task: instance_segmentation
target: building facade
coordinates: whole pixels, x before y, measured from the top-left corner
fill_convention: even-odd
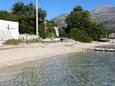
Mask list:
[[[115,33],[111,33],[110,35],[109,33],[109,38],[115,39]]]
[[[4,20],[0,20],[0,41],[11,39],[18,39],[19,35],[19,23],[18,22],[8,21]]]

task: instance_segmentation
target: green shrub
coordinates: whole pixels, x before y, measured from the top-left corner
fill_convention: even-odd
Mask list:
[[[42,40],[43,39],[47,38],[47,34],[46,34],[44,26],[44,23],[45,22],[41,21],[39,27],[39,34],[41,38],[42,36]]]
[[[66,28],[59,28],[59,36],[61,37],[65,37],[66,36],[65,29]]]
[[[24,41],[20,39],[11,39],[6,41],[2,44],[9,45],[17,45],[23,43],[24,43]]]
[[[54,34],[48,31],[46,33],[47,38],[51,38],[53,35]]]
[[[77,41],[90,43],[92,40],[87,34],[85,31],[77,29],[78,28],[74,28],[70,30],[69,37]]]

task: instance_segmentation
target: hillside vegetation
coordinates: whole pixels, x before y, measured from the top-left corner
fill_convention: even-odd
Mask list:
[[[89,11],[85,10],[80,6],[78,6],[74,8],[71,12],[66,18],[65,20],[67,25],[67,26],[68,27],[64,28],[67,35],[69,37],[75,40],[83,42],[91,42],[93,40],[97,40],[95,41],[99,40],[99,39],[107,36],[107,32],[106,28],[102,23],[98,23],[91,20],[91,16]]]
[[[101,7],[97,8],[94,10],[90,12],[91,16],[91,18],[92,20],[97,22],[102,23],[106,26],[108,31],[113,32],[115,32],[115,7]],[[56,21],[56,24],[60,27],[67,26],[66,22],[65,21],[66,17],[70,14],[63,14],[63,15],[56,17],[52,19],[55,23]]]

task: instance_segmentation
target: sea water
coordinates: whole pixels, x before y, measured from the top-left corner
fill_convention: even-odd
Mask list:
[[[104,52],[90,51],[92,52],[87,52],[75,53],[66,55],[62,55],[51,58],[41,60],[28,63],[27,64],[19,65],[21,68],[12,76],[8,79],[10,83],[11,81],[16,83],[10,85],[13,86],[115,86],[115,52]],[[115,46],[109,46],[110,47],[108,48],[112,48]],[[7,85],[2,85],[5,86],[9,86]],[[108,46],[104,46],[104,47],[108,47]],[[6,82],[8,82],[7,80]]]

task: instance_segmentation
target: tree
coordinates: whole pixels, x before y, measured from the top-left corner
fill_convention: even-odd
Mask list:
[[[38,21],[39,25],[39,33],[40,37],[44,38],[43,39],[47,37],[44,26],[44,23],[46,15],[46,11],[45,11],[40,8],[39,7],[38,12],[39,20],[38,18],[39,23]]]
[[[67,33],[66,35],[65,30],[64,28],[59,28],[59,36],[62,37],[66,37]]]
[[[40,33],[40,37],[44,38],[43,39],[47,37],[51,37],[55,32],[53,26],[54,28],[55,24],[53,21],[46,21],[47,23],[46,24],[47,30],[46,32],[44,27],[45,27],[44,21],[43,19],[40,23],[39,28]]]
[[[38,10],[39,22],[43,20],[44,20],[47,15],[46,16],[46,11],[45,11],[40,8]]]
[[[80,6],[78,6],[74,8],[72,12],[82,12],[83,10],[84,9]]]
[[[36,9],[33,3],[31,2],[28,4],[24,4],[24,3],[20,1],[20,2],[15,3],[12,7],[11,11],[10,12],[4,11],[0,11],[0,19],[15,21],[18,21],[19,23],[19,32],[22,34],[28,33],[29,34],[35,34],[36,30],[35,26],[36,22]],[[39,21],[40,34],[44,39],[46,36],[46,35],[44,27],[44,22],[45,18],[47,15],[46,16],[46,11],[45,11],[41,8],[38,9]],[[49,23],[48,25],[50,25]]]
[[[83,17],[88,18],[90,19],[90,15],[91,16],[89,11],[87,10],[83,12]]]
[[[47,37],[44,26],[44,21],[43,20],[39,22],[39,33],[40,37],[42,37],[44,39]]]
[[[25,13],[26,12],[26,8],[24,3],[20,1],[20,2],[15,3],[12,8],[12,11],[10,11],[14,14],[20,14],[20,15]]]
[[[66,19],[67,27],[66,32],[69,32],[71,28],[75,28],[74,27],[81,29],[86,28],[88,28],[91,23],[90,18],[90,13],[88,11],[84,11],[82,7],[80,6],[78,6],[75,8],[74,9],[70,14],[71,15],[68,15]]]
[[[85,10],[80,6],[78,6],[74,8],[72,12],[68,15],[66,19],[67,27],[65,30],[65,31],[67,34],[70,33],[71,29],[74,28],[74,29],[77,28],[80,30],[85,31],[89,37],[95,40],[98,40],[103,37],[106,37],[107,33],[106,27],[102,24],[98,23],[92,21],[90,17],[90,12],[86,10]]]
[[[101,23],[100,24],[96,23],[92,23],[91,28],[90,30],[90,28],[86,29],[86,31],[91,38],[97,41],[98,40],[101,38],[108,36],[107,35],[107,31],[105,26]]]
[[[19,26],[20,30],[19,28],[20,33],[24,34],[22,33],[26,34],[25,33],[31,34],[35,34],[35,18],[31,18],[31,17],[26,15],[22,15],[19,20]]]
[[[19,28],[20,33],[23,33],[21,34],[26,33],[31,34],[35,34],[35,30],[36,18],[35,20],[36,16],[35,18],[36,10],[36,9],[33,3],[31,1],[30,3],[26,5],[22,2],[17,2],[19,3],[15,3],[12,8],[12,12],[11,10],[13,16],[14,15],[18,15],[19,16],[17,20],[18,22],[19,20],[19,24],[20,30]],[[46,12],[40,8],[38,10],[39,20],[39,22],[40,28],[44,28],[45,27],[41,25],[43,25],[42,22],[42,20],[43,22],[46,16]],[[43,30],[41,30],[39,31],[45,34]]]
[[[0,11],[0,19],[7,20],[7,19],[9,15],[10,14],[6,11]]]
[[[35,14],[36,10],[34,4],[31,2],[25,6],[26,8],[26,14],[30,15],[31,17],[35,17]]]
[[[70,30],[69,37],[77,41],[84,42],[88,42],[88,43],[92,41],[92,40],[87,34],[85,31],[77,29],[78,28],[73,28]]]
[[[54,33],[55,31],[54,30],[54,26],[55,26],[57,25],[53,22],[55,21],[45,21],[47,22],[46,25],[47,28],[49,32]]]
[[[19,17],[18,15],[10,13],[6,11],[0,11],[0,19],[12,21],[17,21]]]

